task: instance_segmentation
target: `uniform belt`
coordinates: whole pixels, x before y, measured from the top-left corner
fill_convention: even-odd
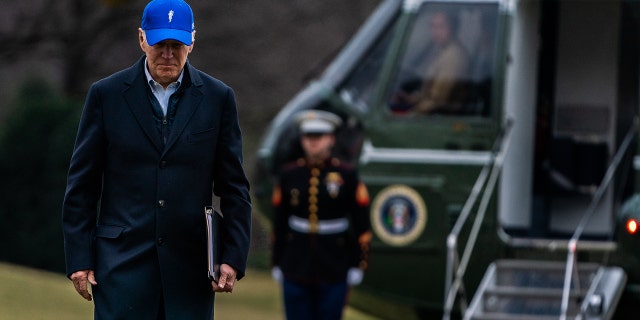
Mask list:
[[[343,232],[347,230],[349,226],[349,222],[347,218],[339,218],[337,219],[323,220],[319,220],[315,223],[316,227],[315,229],[317,234],[335,234]],[[311,233],[313,223],[307,219],[302,218],[295,216],[290,216],[289,221],[289,225],[292,230],[303,233]]]

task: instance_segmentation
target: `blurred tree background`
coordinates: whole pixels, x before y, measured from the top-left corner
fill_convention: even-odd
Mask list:
[[[4,0],[0,16],[0,57],[4,63],[0,71],[0,241],[0,260],[60,272],[64,271],[60,217],[68,166],[84,96],[91,83],[133,64],[142,54],[137,41],[137,30],[146,0]],[[194,49],[189,61],[200,69],[227,83],[236,90],[240,119],[245,141],[245,166],[251,178],[255,152],[262,132],[281,107],[308,81],[319,74],[330,60],[354,33],[379,2],[375,0],[270,0],[190,0],[195,15],[197,35]],[[266,266],[267,227],[257,207],[254,213],[253,248],[249,263],[255,267]]]

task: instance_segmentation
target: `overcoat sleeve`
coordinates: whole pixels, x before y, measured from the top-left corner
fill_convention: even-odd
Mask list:
[[[66,257],[66,271],[68,276],[78,270],[94,269],[93,242],[98,209],[98,202],[100,197],[104,164],[105,143],[102,123],[102,107],[100,103],[98,86],[94,83],[89,90],[84,106],[79,126],[74,149],[70,162],[66,192],[63,202],[62,224],[63,228],[65,253]]]
[[[222,238],[222,262],[233,266],[238,272],[238,280],[244,276],[250,243],[251,221],[251,212],[252,208],[249,193],[249,183],[242,166],[243,159],[242,152],[242,137],[237,112],[235,96],[233,90],[227,87],[226,96],[226,102],[222,111],[221,123],[220,140],[218,144],[214,169],[214,194],[220,198],[220,208],[224,216]]]

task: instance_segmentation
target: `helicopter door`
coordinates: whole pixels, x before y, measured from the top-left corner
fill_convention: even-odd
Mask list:
[[[551,128],[547,177],[549,181],[544,210],[548,211],[548,234],[553,237],[570,236],[586,211],[596,190],[602,179],[614,149],[618,87],[620,4],[616,2],[575,1],[559,3],[558,12],[555,74],[549,74],[555,78]],[[612,211],[613,207],[613,188],[609,188],[585,232],[586,236],[606,238],[613,233],[614,223]]]
[[[571,236],[588,208],[619,142],[617,127],[623,132],[627,116],[622,116],[622,110],[629,107],[622,104],[637,95],[637,89],[623,83],[623,76],[630,80],[638,77],[637,64],[625,67],[621,61],[624,49],[629,43],[621,41],[623,18],[622,1],[559,1],[555,2],[540,2],[538,32],[532,28],[527,31],[515,28],[512,36],[514,57],[513,87],[507,86],[507,102],[507,110],[516,114],[516,137],[513,152],[506,161],[501,194],[501,224],[510,235],[555,238],[567,238]],[[586,239],[612,239],[615,227],[614,210],[617,197],[613,186],[603,196],[584,232]],[[538,73],[537,83],[524,75],[530,72]],[[521,20],[529,19],[533,21],[536,17],[522,15]],[[516,47],[516,43],[528,43],[534,44]],[[528,208],[532,211],[529,215],[521,213]],[[533,194],[530,203],[527,194]],[[515,70],[528,71],[516,74]],[[638,38],[627,38],[633,42]],[[530,176],[522,172],[532,172]]]

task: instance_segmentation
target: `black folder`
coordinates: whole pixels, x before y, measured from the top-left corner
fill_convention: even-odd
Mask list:
[[[215,210],[213,206],[206,206],[204,209],[206,218],[207,232],[207,245],[208,267],[208,276],[210,280],[218,281],[219,275],[219,268],[221,256],[221,244],[219,240],[221,235],[220,227],[222,222],[222,215]]]

